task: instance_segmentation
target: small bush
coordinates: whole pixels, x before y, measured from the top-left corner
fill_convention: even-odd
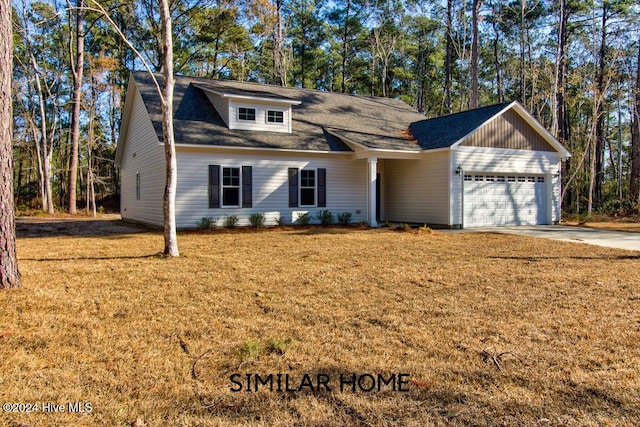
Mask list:
[[[342,212],[344,213],[339,213],[337,216],[338,222],[342,225],[349,225],[350,221],[351,223],[352,216],[351,212]]]
[[[263,213],[254,213],[250,215],[249,220],[253,228],[263,228],[265,224],[265,214]]]
[[[431,233],[432,231],[432,229],[425,224],[417,229],[421,232]]]
[[[409,224],[405,223],[402,223],[396,227],[396,231],[397,230],[405,232],[411,231],[411,227]]]
[[[387,219],[383,224],[380,225],[380,227],[385,228],[391,228],[392,225],[391,224]]]
[[[211,217],[204,217],[196,223],[197,228],[204,230],[214,229],[216,227],[217,223],[217,219],[215,219]]]
[[[291,338],[281,339],[273,338],[268,341],[267,347],[268,353],[274,353],[280,355],[285,354],[287,350],[291,347],[294,342]]]
[[[243,359],[247,360],[248,359],[256,359],[259,355],[262,349],[260,343],[256,340],[249,340],[243,344],[240,352]]]
[[[297,216],[296,222],[300,225],[305,226],[309,224],[311,217],[309,212],[306,212]]]
[[[332,213],[328,210],[322,210],[316,213],[316,217],[319,221],[322,226],[328,226],[334,223],[334,217]]]
[[[361,220],[363,221],[360,221],[356,224],[360,227],[369,227],[369,223],[367,221]]]
[[[287,219],[284,217],[279,217],[276,221],[276,222],[278,226],[283,226],[288,224]]]
[[[224,222],[224,227],[229,228],[233,228],[237,226],[239,221],[238,216],[236,215],[225,215]]]

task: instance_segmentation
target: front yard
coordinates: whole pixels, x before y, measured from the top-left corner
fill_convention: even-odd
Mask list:
[[[138,420],[138,425],[420,425],[438,424],[521,425],[632,425],[640,422],[640,253],[506,235],[427,233],[329,228],[179,234],[181,258],[168,260],[156,254],[162,247],[162,234],[155,232],[120,234],[115,230],[66,235],[57,228],[41,237],[23,227],[18,246],[23,288],[0,293],[0,395],[3,402],[41,405],[36,413],[0,412],[0,425],[130,425]]]

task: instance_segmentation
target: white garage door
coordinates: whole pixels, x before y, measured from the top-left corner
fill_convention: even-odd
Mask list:
[[[534,175],[478,174],[464,174],[464,227],[547,224],[547,180],[544,176]]]

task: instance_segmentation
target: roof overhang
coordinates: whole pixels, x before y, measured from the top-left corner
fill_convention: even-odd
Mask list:
[[[509,109],[513,109],[518,114],[533,128],[537,131],[542,138],[554,148],[560,157],[565,158],[571,157],[571,153],[543,126],[517,101],[514,101],[508,105],[480,126],[451,145],[451,149],[454,150],[457,148],[468,138],[490,123]]]
[[[218,90],[214,89],[201,85],[197,84],[193,84],[194,87],[221,97],[224,98],[234,99],[248,101],[254,101],[272,103],[284,105],[300,105],[302,102],[298,100],[282,98],[278,97],[261,96],[242,94],[227,92],[223,90]]]
[[[404,159],[414,159],[424,151],[420,150],[399,150],[374,148],[368,147],[349,138],[335,131],[325,128],[325,131],[342,141],[353,150],[354,155],[356,159],[373,158]]]
[[[124,154],[124,147],[130,121],[131,112],[134,103],[133,101],[137,90],[132,73],[130,73],[128,85],[125,98],[124,107],[116,148],[115,161],[114,163],[116,168],[120,167],[122,162],[122,158]]]

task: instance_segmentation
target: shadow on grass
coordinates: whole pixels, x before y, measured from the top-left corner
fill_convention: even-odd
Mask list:
[[[537,261],[570,259],[577,260],[640,260],[640,255],[629,255],[607,256],[566,256],[561,256],[491,256],[486,258],[493,259],[514,260],[529,261],[533,262]]]
[[[145,226],[124,222],[123,220],[107,219],[90,219],[78,220],[63,218],[19,217],[16,221],[16,237],[21,238],[48,237],[61,237],[65,236],[76,237],[101,237],[124,238],[132,234],[153,231]]]
[[[139,259],[152,259],[150,258],[165,259],[165,254],[161,253],[147,254],[149,255],[127,256],[116,256],[94,257],[89,256],[85,257],[77,257],[55,258],[27,258],[19,257],[20,262],[21,261],[52,262],[69,261],[81,261],[104,260],[116,260]]]

